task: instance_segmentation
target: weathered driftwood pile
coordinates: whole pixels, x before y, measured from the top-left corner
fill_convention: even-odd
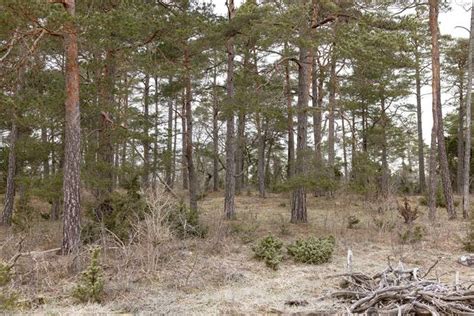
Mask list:
[[[438,315],[453,314],[474,315],[474,282],[467,284],[459,284],[457,274],[452,286],[435,279],[425,279],[436,264],[432,265],[422,276],[419,268],[409,269],[404,269],[402,263],[395,268],[391,267],[389,263],[387,268],[381,272],[371,276],[361,273],[348,273],[337,276],[344,278],[341,285],[342,290],[331,294],[333,297],[349,301],[351,305],[349,309],[350,313],[359,313],[390,315],[425,314]]]

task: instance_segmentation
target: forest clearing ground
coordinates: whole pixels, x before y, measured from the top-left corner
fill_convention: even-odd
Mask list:
[[[348,196],[331,199],[323,197],[308,197],[308,210],[309,224],[301,225],[288,224],[289,212],[289,196],[270,194],[266,199],[245,195],[236,197],[238,219],[229,223],[222,220],[223,197],[218,193],[207,195],[200,205],[201,219],[209,228],[208,236],[204,239],[174,240],[160,248],[160,257],[148,271],[134,264],[134,260],[145,260],[143,249],[129,249],[130,253],[124,255],[123,249],[115,247],[103,253],[107,296],[103,305],[75,305],[69,295],[76,279],[69,269],[72,258],[56,256],[54,253],[41,258],[23,257],[19,259],[14,285],[15,290],[19,291],[22,297],[32,302],[38,301],[38,297],[44,297],[44,303],[31,305],[38,314],[88,313],[97,312],[152,312],[176,314],[215,314],[224,313],[237,314],[309,312],[345,312],[345,306],[332,299],[317,299],[337,289],[339,280],[328,276],[345,272],[347,248],[351,248],[354,255],[353,270],[369,273],[381,271],[386,265],[389,255],[394,265],[401,258],[406,267],[420,267],[426,269],[439,258],[440,262],[431,274],[437,273],[444,282],[453,282],[456,270],[460,275],[460,282],[474,280],[474,269],[460,265],[456,261],[463,252],[461,242],[467,222],[460,220],[448,221],[444,209],[438,209],[438,222],[434,226],[428,221],[426,208],[421,206],[423,214],[416,222],[427,229],[422,241],[411,245],[400,245],[398,232],[403,230],[405,226],[396,209],[396,201],[385,202],[383,206],[388,209],[384,214],[386,224],[375,224],[380,217],[377,213],[380,204],[363,201],[360,197]],[[290,259],[283,261],[277,271],[267,268],[264,263],[254,260],[251,244],[270,232],[288,244],[299,237],[335,235],[336,239],[336,249],[330,262],[322,265],[308,265],[295,263]],[[34,225],[26,239],[23,251],[42,250],[58,247],[61,235],[58,224],[44,221],[44,225]],[[6,259],[14,252],[14,243],[7,240],[7,230],[0,228],[0,240],[9,244],[2,248],[1,258]],[[361,220],[356,229],[347,229],[347,219],[348,215],[354,215]],[[284,304],[289,300],[304,300],[309,303],[305,306],[291,307]],[[78,259],[82,266],[87,264],[86,255]],[[418,198],[412,197],[413,205]]]

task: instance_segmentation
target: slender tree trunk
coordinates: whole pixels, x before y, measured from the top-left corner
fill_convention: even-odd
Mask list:
[[[65,151],[63,181],[64,206],[63,227],[63,238],[61,250],[62,254],[68,254],[74,252],[78,252],[81,242],[80,235],[80,212],[81,208],[80,193],[80,157],[81,149],[80,145],[81,139],[80,116],[78,48],[77,35],[77,29],[74,22],[69,21],[64,24],[64,43],[66,54],[66,90],[65,113]],[[75,16],[75,0],[65,0],[64,3],[65,8],[70,16]]]
[[[245,126],[246,114],[244,109],[240,109],[238,114],[237,133],[236,159],[236,194],[240,196],[242,189],[243,185],[244,173],[244,159],[245,137]]]
[[[44,128],[41,128],[41,141],[43,145],[47,147],[47,153],[45,158],[42,163],[43,167],[43,179],[47,178],[50,174],[49,156],[50,152],[49,151],[48,132],[46,127],[42,127]]]
[[[314,136],[315,156],[316,168],[322,168],[322,152],[321,148],[322,138],[322,104],[318,101],[320,101],[320,95],[322,92],[319,88],[318,84],[318,80],[322,75],[322,70],[316,68],[316,59],[314,59],[313,62],[312,87],[312,95],[313,117],[313,132]]]
[[[153,118],[154,131],[153,148],[153,160],[151,173],[152,175],[152,187],[155,192],[158,182],[158,177],[157,179],[158,172],[159,156],[158,158],[159,148],[158,150],[159,144],[159,109],[158,86],[158,76],[154,75],[154,104],[155,106]]]
[[[218,123],[219,109],[217,91],[217,70],[218,69],[214,68],[213,79],[213,122],[212,120],[213,127],[212,131],[213,139],[213,191],[218,191],[219,185],[219,134]]]
[[[345,121],[344,114],[344,110],[341,105],[341,116],[342,136],[342,142],[343,156],[344,176],[344,180],[347,181],[348,177],[348,164],[347,159],[346,136]]]
[[[174,114],[174,124],[173,131],[174,129],[173,138],[173,144],[172,163],[172,182],[174,185],[176,178],[176,165],[177,149],[177,145],[178,125],[178,115]],[[175,107],[173,112],[178,113],[178,102],[175,102]]]
[[[15,179],[17,167],[16,146],[17,141],[18,137],[18,128],[17,123],[12,119],[12,125],[9,139],[10,143],[8,159],[7,178],[4,206],[3,212],[1,220],[1,224],[10,226],[12,218],[16,189]]]
[[[226,164],[225,187],[225,192],[224,211],[226,219],[231,219],[235,217],[235,148],[234,115],[232,108],[234,99],[234,58],[235,54],[234,49],[234,37],[232,36],[226,41],[227,57],[227,77],[226,82],[227,98],[230,106],[226,109],[227,113],[226,128],[227,126],[226,137]],[[235,15],[235,11],[234,0],[228,0],[227,4],[228,8],[228,17],[230,23]]]
[[[464,151],[464,120],[465,115],[464,111],[465,107],[463,96],[464,91],[463,87],[463,83],[461,79],[459,92],[460,94],[459,101],[459,105],[458,118],[459,124],[457,134],[457,156],[458,158],[457,163],[456,186],[456,192],[460,194],[462,193],[463,183],[464,161],[463,157]]]
[[[337,83],[336,74],[336,62],[335,43],[333,43],[333,50],[331,59],[330,70],[329,96],[329,103],[328,126],[328,169],[330,178],[334,180],[335,154],[335,118],[336,96],[336,87]]]
[[[288,161],[287,178],[289,179],[293,177],[295,172],[295,153],[294,134],[293,117],[294,115],[292,107],[292,98],[291,91],[290,72],[289,61],[288,58],[285,62],[285,87],[284,85],[286,100],[288,120],[287,124],[288,134]],[[285,51],[288,55],[288,45],[285,41]]]
[[[186,141],[185,140],[186,148],[185,152],[186,158],[186,164],[188,169],[189,183],[189,189],[190,209],[197,212],[197,181],[193,159],[193,143],[192,136],[193,130],[192,107],[192,90],[190,70],[189,48],[186,46],[184,60],[186,72],[185,77],[185,106],[186,120],[187,126],[185,135]]]
[[[432,84],[433,108],[438,121],[437,135],[438,147],[438,152],[443,189],[446,202],[449,219],[453,219],[456,218],[456,211],[454,206],[452,189],[448,163],[444,136],[443,121],[441,103],[440,78],[440,63],[439,40],[438,15],[438,0],[429,0],[430,14],[429,14],[432,50],[432,73],[433,77]]]
[[[116,66],[115,65],[115,54],[111,51],[106,51],[104,72],[100,88],[99,99],[99,105],[102,109],[100,117],[99,141],[97,153],[99,162],[99,170],[98,174],[100,178],[101,185],[97,188],[97,199],[102,200],[113,191],[113,169],[114,163],[112,135],[112,121],[110,115],[113,109],[114,101],[114,91]]]
[[[143,97],[144,101],[143,106],[144,113],[143,120],[144,118],[143,127],[144,131],[143,140],[143,172],[142,182],[144,187],[147,188],[149,187],[150,160],[150,151],[149,130],[150,120],[149,115],[150,93],[150,76],[147,74],[145,74],[144,85],[144,93]]]
[[[437,177],[436,173],[437,165],[437,131],[438,125],[436,117],[433,108],[433,124],[431,134],[431,145],[430,149],[429,170],[429,194],[428,198],[429,216],[430,220],[434,221],[436,218],[436,205]]]
[[[182,154],[181,158],[182,170],[182,186],[183,190],[187,190],[189,187],[188,181],[189,179],[187,163],[186,157],[186,153],[185,153],[187,146],[186,142],[187,140],[186,135],[187,131],[186,112],[186,99],[185,95],[186,91],[182,91],[185,93],[182,96],[182,107],[181,114],[182,136],[182,151],[181,149]]]
[[[385,102],[384,98],[381,101],[381,112],[382,118],[381,116],[382,138],[382,169],[381,186],[381,190],[382,196],[385,200],[388,196],[389,192],[389,175],[388,158],[388,154],[386,130],[387,121],[388,119],[386,115]]]
[[[165,161],[165,177],[167,186],[167,190],[173,187],[173,175],[172,177],[173,169],[173,119],[174,121],[173,114],[173,107],[174,107],[172,98],[170,97],[168,101],[168,112],[167,139],[166,144],[167,142],[167,147]],[[169,84],[172,85],[172,78],[169,78]]]
[[[424,150],[424,146],[422,124],[422,112],[421,93],[421,89],[420,58],[418,50],[418,46],[416,46],[415,59],[416,57],[415,66],[415,73],[416,93],[417,115],[417,125],[418,147],[418,160],[419,182],[419,189],[420,193],[424,193],[426,190],[425,167]]]
[[[472,85],[473,77],[474,55],[474,8],[471,8],[471,21],[469,46],[468,75],[468,79],[466,103],[465,111],[466,113],[465,143],[464,154],[464,162],[463,195],[463,217],[466,218],[470,215],[470,170],[471,148],[471,140],[472,134],[471,130],[472,114]]]
[[[262,131],[262,122],[259,110],[257,111],[256,116],[257,140],[258,144],[257,146],[258,150],[257,155],[257,173],[258,181],[259,197],[265,198],[265,154],[265,137]]]

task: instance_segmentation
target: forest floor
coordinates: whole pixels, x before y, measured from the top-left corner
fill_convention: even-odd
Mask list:
[[[446,282],[453,282],[456,271],[460,276],[460,281],[474,280],[474,269],[457,264],[458,257],[463,254],[461,241],[466,232],[467,222],[462,220],[448,221],[444,209],[438,209],[438,219],[434,225],[428,220],[426,207],[419,206],[423,213],[415,222],[424,228],[425,233],[421,241],[409,245],[400,243],[400,233],[407,229],[398,213],[395,199],[381,203],[365,201],[359,197],[347,195],[333,199],[322,197],[308,197],[308,225],[289,225],[289,198],[285,195],[269,195],[265,200],[248,194],[236,197],[238,220],[227,222],[222,220],[223,194],[216,193],[207,196],[200,203],[201,219],[210,229],[205,239],[185,239],[165,238],[151,246],[129,246],[113,240],[104,241],[108,246],[101,256],[105,277],[106,296],[102,304],[77,304],[70,294],[78,277],[78,273],[71,273],[71,266],[85,267],[88,262],[88,250],[75,257],[58,256],[55,252],[40,252],[60,246],[60,224],[44,220],[38,225],[32,225],[26,233],[22,252],[28,252],[18,260],[11,289],[17,292],[26,309],[37,314],[60,315],[68,313],[104,313],[121,312],[125,313],[196,314],[316,314],[320,315],[346,312],[346,305],[336,300],[321,298],[338,289],[339,279],[331,276],[346,271],[346,258],[348,247],[353,250],[353,270],[367,273],[378,272],[385,268],[389,256],[395,265],[400,259],[406,267],[419,267],[426,270],[439,258],[439,262],[431,274]],[[288,244],[300,237],[333,235],[336,239],[336,248],[330,262],[322,265],[309,265],[296,263],[287,257],[276,271],[266,267],[264,263],[254,259],[251,247],[260,238],[265,236],[270,232]],[[14,254],[18,235],[9,229],[0,228],[0,259],[7,260]],[[351,214],[361,220],[355,229],[347,228],[347,218]],[[284,303],[291,300],[308,301],[306,306],[289,306]],[[413,204],[417,204],[418,197],[411,197]],[[379,214],[380,208],[384,209],[383,216]]]

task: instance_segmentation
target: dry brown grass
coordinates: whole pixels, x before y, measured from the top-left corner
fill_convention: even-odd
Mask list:
[[[335,301],[317,299],[338,288],[337,280],[327,276],[345,271],[346,252],[350,247],[354,254],[354,269],[372,273],[385,267],[389,255],[393,261],[402,260],[406,266],[428,267],[439,257],[440,262],[434,271],[443,281],[451,282],[458,270],[462,281],[474,280],[474,271],[455,262],[462,253],[460,240],[467,224],[461,220],[448,221],[444,210],[439,209],[439,219],[434,225],[428,221],[426,208],[420,206],[421,216],[414,222],[425,227],[426,233],[421,242],[411,245],[400,245],[398,232],[404,229],[403,219],[398,215],[396,199],[392,199],[389,203],[364,201],[360,197],[347,195],[335,199],[308,197],[309,225],[289,225],[289,196],[271,194],[265,199],[244,195],[237,197],[236,201],[238,217],[236,221],[227,222],[222,219],[223,198],[218,192],[207,196],[200,204],[202,222],[210,228],[207,238],[179,240],[173,237],[162,219],[169,208],[162,198],[154,200],[156,212],[135,227],[140,241],[134,245],[121,242],[109,234],[101,241],[104,248],[102,255],[107,296],[103,305],[77,305],[69,296],[78,274],[71,270],[73,259],[83,268],[88,262],[89,253],[86,248],[77,258],[57,256],[54,252],[43,255],[28,255],[21,257],[16,268],[12,289],[18,292],[22,300],[29,303],[26,308],[40,314],[86,313],[119,311],[182,314],[253,314],[324,311],[328,312],[345,311],[344,306]],[[273,271],[254,259],[250,244],[270,232],[288,243],[300,237],[335,235],[337,244],[331,263],[315,266],[297,264],[290,260],[283,261],[279,270]],[[45,250],[57,247],[60,243],[61,232],[59,223],[42,221],[25,233],[24,252]],[[0,228],[0,257],[6,260],[15,253],[16,236],[11,229]],[[361,220],[356,229],[347,229],[347,218],[352,214]],[[283,304],[289,300],[307,300],[308,306],[290,307]]]

